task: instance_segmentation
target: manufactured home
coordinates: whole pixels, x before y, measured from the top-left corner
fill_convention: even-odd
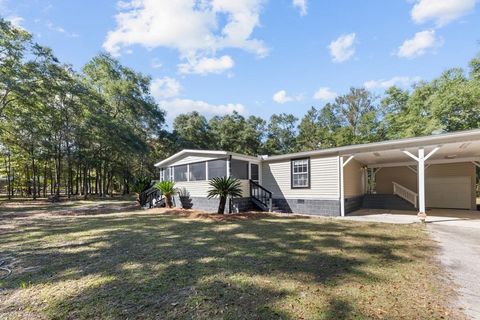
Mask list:
[[[330,216],[343,216],[361,208],[395,209],[414,210],[425,212],[427,208],[443,208],[476,210],[476,173],[480,163],[480,129],[365,144],[271,156],[265,155],[254,157],[226,151],[194,150],[183,150],[155,164],[160,171],[160,180],[174,180],[177,187],[188,191],[193,208],[214,212],[218,206],[218,199],[208,199],[209,180],[215,177],[230,176],[240,179],[243,193],[241,198],[230,199],[226,211],[231,212],[254,210],[275,211]],[[181,206],[178,197],[174,205]]]

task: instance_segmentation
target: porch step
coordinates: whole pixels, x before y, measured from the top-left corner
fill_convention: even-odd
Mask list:
[[[410,203],[396,195],[390,194],[366,194],[363,199],[362,208],[369,209],[377,209],[400,210],[410,210],[414,211],[415,207]]]

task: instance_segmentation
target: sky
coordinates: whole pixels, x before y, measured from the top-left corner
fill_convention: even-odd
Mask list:
[[[244,116],[255,115],[267,119],[274,113],[292,113],[300,119],[311,106],[320,108],[351,87],[365,87],[379,95],[392,84],[408,89],[418,81],[432,79],[449,67],[467,67],[468,63],[480,50],[480,15],[477,0],[234,0],[83,0],[79,1],[55,0],[0,0],[0,16],[31,32],[40,44],[51,47],[60,60],[71,65],[78,70],[94,56],[105,51],[115,56],[123,64],[152,77],[151,91],[160,106],[167,111],[167,121],[170,125],[175,115],[196,110],[208,117],[237,111]]]

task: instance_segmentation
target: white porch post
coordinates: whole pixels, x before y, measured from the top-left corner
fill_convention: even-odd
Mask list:
[[[226,166],[226,174],[227,178],[230,177],[231,173],[230,170],[231,156],[229,156],[227,157]]]
[[[342,217],[345,216],[345,212],[344,193],[344,161],[342,156],[340,156],[339,159],[340,180],[340,212]]]
[[[417,170],[418,174],[418,195],[419,193],[418,200],[419,214],[425,215],[426,210],[425,205],[425,161],[429,158],[440,149],[440,145],[432,150],[429,154],[425,156],[425,151],[423,147],[418,149],[418,157],[405,150],[403,152],[407,155],[418,162],[418,166]]]
[[[425,164],[424,149],[422,148],[418,150],[418,180],[419,202],[419,212],[421,213],[425,213]]]
[[[339,157],[340,175],[340,205],[341,217],[345,216],[345,201],[344,174],[344,168],[354,157],[354,155],[351,155],[345,162],[342,156]]]

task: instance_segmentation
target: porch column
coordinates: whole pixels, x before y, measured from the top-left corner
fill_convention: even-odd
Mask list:
[[[231,176],[231,161],[232,157],[230,154],[227,158],[226,163],[226,176],[227,178]]]
[[[342,217],[345,216],[345,201],[344,178],[344,168],[354,157],[354,155],[351,155],[345,162],[342,156],[339,157],[340,182],[340,212]]]
[[[419,204],[419,211],[420,213],[424,213],[426,212],[425,207],[425,163],[424,154],[424,150],[423,148],[418,150],[418,182]]]
[[[425,205],[425,161],[440,149],[440,145],[432,150],[429,154],[425,156],[425,152],[424,148],[418,148],[418,156],[413,155],[413,154],[405,150],[403,152],[410,157],[415,160],[418,164],[417,172],[418,180],[418,195],[419,193],[418,200],[419,214],[425,214],[426,210]]]

